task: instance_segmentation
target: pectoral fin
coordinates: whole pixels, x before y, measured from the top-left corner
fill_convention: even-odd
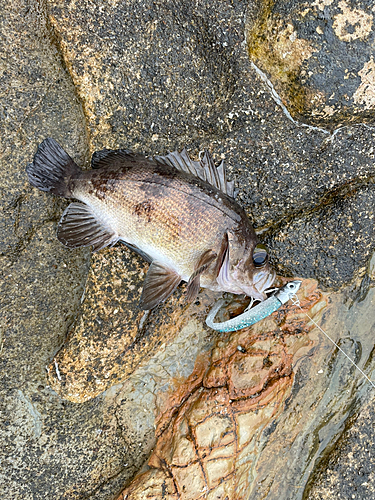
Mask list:
[[[93,251],[97,251],[107,246],[115,244],[118,240],[118,235],[109,227],[95,215],[90,207],[84,204],[74,202],[69,205],[63,214],[58,225],[57,236],[60,242],[71,248],[75,248],[88,246],[92,246]]]
[[[171,295],[181,281],[180,275],[172,269],[166,267],[159,262],[153,261],[149,268],[148,272],[146,276],[140,301],[140,307],[144,310],[148,310],[153,308]]]
[[[217,256],[215,252],[211,250],[207,250],[209,251],[204,252],[199,260],[197,264],[197,268],[191,276],[188,282],[187,289],[187,298],[188,302],[193,301],[196,297],[199,291],[200,285],[200,278],[202,274],[208,267]]]
[[[221,270],[224,263],[225,261],[227,264],[229,257],[229,244],[228,235],[226,231],[225,233],[222,242],[215,266],[215,273],[216,277],[218,276]]]

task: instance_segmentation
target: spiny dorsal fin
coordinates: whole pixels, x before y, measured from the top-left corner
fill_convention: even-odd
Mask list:
[[[151,309],[168,298],[173,292],[181,281],[180,275],[173,270],[168,268],[161,263],[156,261],[153,261],[150,266],[145,279],[142,293],[140,301],[140,309],[147,310]]]
[[[69,205],[63,214],[58,225],[57,236],[60,242],[71,248],[75,248],[88,246],[92,246],[93,251],[97,251],[107,246],[115,244],[118,240],[118,236],[113,230],[98,219],[89,206],[81,203],[74,202]]]
[[[229,196],[233,197],[234,193],[234,182],[227,182],[224,162],[222,161],[218,168],[216,167],[210,154],[207,150],[205,150],[202,158],[198,161],[191,160],[185,148],[181,153],[174,151],[165,156],[155,156],[154,158],[158,163],[174,167],[178,170],[189,173],[210,184]]]

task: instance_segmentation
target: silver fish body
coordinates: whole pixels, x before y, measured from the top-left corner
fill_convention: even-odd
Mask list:
[[[26,168],[32,186],[56,195],[79,200],[70,204],[63,214],[58,226],[57,237],[65,245],[72,248],[91,245],[94,251],[122,241],[146,258],[151,264],[145,280],[141,301],[141,308],[150,309],[168,297],[182,280],[188,282],[188,300],[193,300],[201,286],[213,290],[244,294],[260,300],[265,298],[264,290],[270,286],[274,279],[274,273],[269,264],[266,250],[257,248],[258,240],[246,214],[233,198],[233,184],[227,181],[223,164],[216,168],[208,152],[198,163],[191,160],[185,152],[149,158],[124,150],[94,152],[91,171],[82,171],[54,139],[46,139],[39,147],[33,162]]]

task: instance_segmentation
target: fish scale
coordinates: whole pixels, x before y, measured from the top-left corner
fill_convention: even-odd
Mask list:
[[[223,232],[234,223],[229,211],[213,205],[209,196],[201,192],[197,196],[198,186],[194,185],[192,189],[182,183],[186,182],[185,174],[177,172],[176,176],[168,180],[168,186],[156,181],[160,174],[153,173],[152,178],[140,169],[134,172],[126,171],[127,177],[106,181],[111,183],[111,188],[105,190],[105,206],[93,190],[89,195],[88,190],[81,187],[86,181],[82,180],[72,191],[73,196],[91,206],[100,214],[108,214],[115,229],[121,239],[140,248],[147,248],[153,257],[157,252],[160,261],[160,252],[164,255],[163,262],[172,262],[171,266],[187,281],[190,275],[192,267],[201,254],[210,248],[219,253]],[[152,208],[151,213],[142,212],[138,207],[147,202]],[[107,179],[103,178],[102,187]],[[221,202],[215,200],[215,205]]]

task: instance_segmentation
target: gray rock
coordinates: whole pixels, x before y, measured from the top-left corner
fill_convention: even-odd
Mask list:
[[[271,250],[276,269],[283,275],[313,277],[330,289],[337,289],[359,278],[372,285],[365,267],[374,248],[373,199],[374,156],[372,127],[361,124],[346,126],[331,133],[328,129],[338,123],[372,119],[371,81],[366,84],[371,68],[358,76],[368,61],[371,38],[339,42],[364,51],[346,84],[352,89],[348,99],[344,95],[346,85],[340,87],[341,97],[325,98],[334,111],[327,122],[319,106],[296,108],[286,93],[284,81],[271,80],[293,113],[307,122],[327,127],[319,129],[294,122],[262,73],[251,66],[245,40],[246,6],[239,2],[137,2],[63,2],[35,3],[20,0],[2,5],[1,74],[1,205],[0,230],[1,296],[0,398],[2,415],[0,492],[4,498],[89,498],[101,500],[112,498],[140,467],[154,444],[153,425],[158,392],[169,387],[168,375],[188,377],[198,351],[211,349],[212,343],[198,327],[189,329],[185,341],[178,337],[168,346],[157,346],[166,354],[149,362],[156,369],[135,372],[125,384],[113,387],[103,395],[79,405],[61,399],[47,384],[45,366],[51,364],[79,310],[89,266],[89,252],[65,250],[55,239],[56,223],[66,203],[29,188],[25,171],[40,141],[53,135],[83,167],[94,149],[126,147],[152,155],[187,146],[193,157],[204,148],[210,148],[217,160],[224,158],[238,189],[238,198]],[[302,88],[330,88],[326,70],[319,73],[314,69],[307,76]],[[308,58],[307,64],[323,62],[328,45],[323,44],[319,53]],[[318,22],[314,17],[310,28],[299,20],[295,30],[299,39]],[[249,31],[262,14],[249,8],[247,22]],[[280,11],[285,23],[298,4],[286,5]],[[98,283],[106,278],[95,265],[92,269]],[[354,94],[358,91],[364,101],[355,103]],[[334,29],[332,17],[327,22],[327,31]],[[120,258],[113,275],[125,264]],[[308,390],[309,377],[302,379]],[[340,15],[340,6],[331,7]]]
[[[375,491],[373,477],[374,459],[373,421],[374,399],[369,393],[369,401],[357,410],[357,414],[347,421],[345,430],[332,448],[330,456],[324,456],[311,479],[307,499],[312,500],[323,500],[333,498],[351,498],[368,499],[375,498]]]
[[[252,20],[249,24],[248,35],[249,54],[255,64],[268,74],[291,114],[296,118],[310,124],[324,126],[332,129],[341,124],[357,123],[365,121],[373,123],[375,103],[375,65],[373,54],[375,16],[372,1],[366,0],[352,2],[344,0],[318,0],[308,3],[299,0],[291,1],[280,0],[275,2],[261,2],[252,1],[249,10]]]
[[[344,190],[336,196],[332,192],[332,198],[325,204],[325,200],[310,211],[305,211],[298,217],[279,223],[274,234],[262,235],[267,243],[274,258],[281,263],[280,271],[292,275],[304,275],[307,268],[311,277],[317,277],[322,288],[348,285],[353,281],[353,277],[363,277],[374,246],[374,214],[371,208],[375,201],[375,192],[372,182],[368,183],[358,182]]]

